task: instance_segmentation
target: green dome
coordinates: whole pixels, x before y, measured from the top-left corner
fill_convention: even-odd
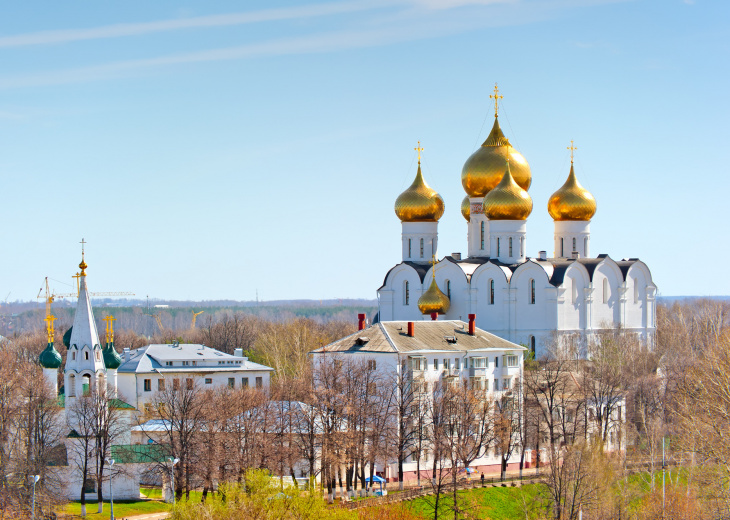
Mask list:
[[[103,357],[105,365],[107,369],[116,369],[120,366],[122,361],[121,358],[115,349],[113,343],[107,343],[103,350]]]
[[[40,365],[44,368],[53,369],[59,369],[62,363],[62,358],[59,352],[54,347],[53,343],[48,343],[47,346],[39,356],[39,361]]]

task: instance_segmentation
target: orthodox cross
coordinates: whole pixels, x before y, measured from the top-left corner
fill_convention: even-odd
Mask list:
[[[49,343],[53,343],[54,339],[54,327],[53,323],[57,318],[53,315],[50,314],[43,320],[47,322],[47,327],[48,341]]]
[[[431,266],[432,264],[432,276],[435,281],[435,267],[437,262],[436,261],[435,254],[433,254],[432,257]]]
[[[82,238],[81,242],[80,242],[82,246],[82,260],[84,256],[85,243],[86,244],[87,242]]]
[[[499,92],[497,84],[495,82],[494,93],[495,94],[490,94],[490,99],[494,99],[495,111],[495,119],[498,115],[498,101],[504,97],[500,94],[499,96]]]
[[[112,316],[108,315],[102,319],[106,322],[106,343],[113,343],[114,339],[113,326],[113,322],[117,319]]]
[[[416,151],[417,151],[418,157],[418,162],[420,166],[421,158],[421,152],[425,150],[420,145],[420,141],[418,141],[418,144],[416,148],[413,149]]]
[[[574,158],[574,151],[577,150],[577,147],[574,147],[574,142],[575,141],[571,140],[571,146],[567,147],[568,151],[569,149],[571,153],[571,164],[573,164]]]

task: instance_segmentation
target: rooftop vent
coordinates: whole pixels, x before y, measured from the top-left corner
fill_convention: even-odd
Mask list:
[[[543,250],[541,251],[539,251],[539,260],[547,260],[547,252]]]
[[[451,254],[451,255],[454,260],[459,261],[463,258],[461,258],[461,253],[459,252],[455,252]]]
[[[581,258],[580,257],[580,255],[578,251],[573,251],[572,254],[572,258],[575,259]]]
[[[456,344],[457,342],[457,337],[455,336],[445,336],[444,339],[450,344]]]
[[[358,337],[355,342],[356,342],[357,345],[363,345],[369,342],[370,341],[369,337],[368,337],[360,336],[362,337]]]

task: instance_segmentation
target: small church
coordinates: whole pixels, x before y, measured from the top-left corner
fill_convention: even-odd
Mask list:
[[[423,149],[418,145],[418,167],[414,181],[395,201],[395,213],[402,224],[402,260],[387,272],[383,285],[377,291],[379,308],[377,319],[383,321],[412,321],[440,317],[449,320],[460,320],[475,313],[477,326],[509,341],[527,346],[534,356],[541,356],[557,336],[563,342],[573,341],[579,348],[602,330],[618,326],[652,346],[656,327],[656,286],[647,265],[636,257],[615,259],[606,254],[591,255],[590,224],[597,211],[597,203],[593,195],[579,183],[573,159],[574,146],[571,140],[571,165],[566,181],[547,201],[546,210],[554,222],[553,249],[549,255],[546,247],[535,256],[528,256],[527,221],[533,210],[533,201],[528,192],[532,181],[532,172],[526,158],[513,147],[501,129],[498,118],[499,101],[502,97],[494,86],[494,123],[488,138],[466,161],[461,172],[461,183],[466,195],[461,203],[461,213],[466,223],[466,255],[453,253],[438,260],[438,224],[446,209],[442,197],[426,183],[421,167],[420,153]]]

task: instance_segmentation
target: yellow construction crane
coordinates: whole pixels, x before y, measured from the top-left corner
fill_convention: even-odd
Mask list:
[[[45,278],[45,293],[44,298],[45,304],[46,316],[51,316],[51,305],[56,298],[61,296],[57,295],[50,290],[48,280],[48,276]],[[41,298],[41,294],[44,289],[44,287],[41,287],[37,296],[37,300]]]
[[[195,329],[196,320],[199,315],[205,312],[206,311],[201,311],[196,313],[195,311],[192,311],[192,315],[191,330],[194,329]]]

